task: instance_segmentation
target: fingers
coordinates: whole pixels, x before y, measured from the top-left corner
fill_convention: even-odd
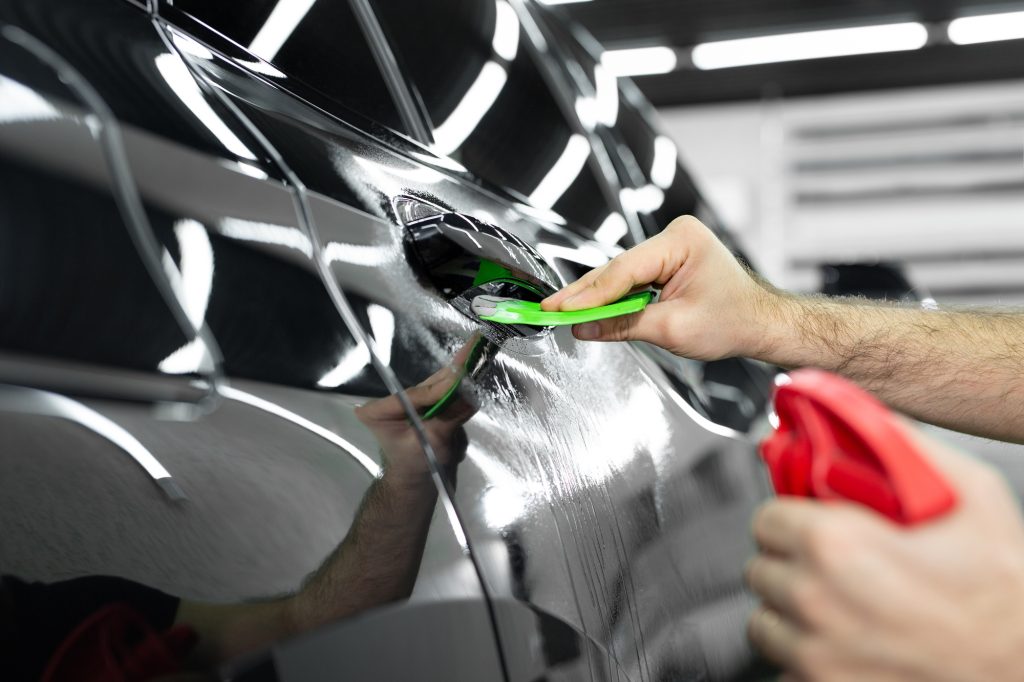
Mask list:
[[[458,378],[458,371],[449,366],[445,366],[419,384],[406,390],[406,394],[410,401],[417,410],[430,406],[439,400]],[[362,422],[373,422],[397,420],[404,420],[407,416],[402,404],[395,394],[387,397],[375,400],[356,408],[356,415]]]
[[[542,309],[546,311],[559,311],[563,302],[569,298],[573,297],[584,289],[590,286],[592,282],[599,274],[603,270],[608,267],[609,263],[592,270],[576,281],[568,285],[559,291],[545,299],[541,303]]]
[[[748,563],[745,573],[747,583],[751,590],[761,598],[767,606],[780,613],[792,617],[799,617],[799,612],[803,605],[797,604],[794,598],[795,586],[805,584],[808,577],[792,562],[762,555],[758,555]]]
[[[801,637],[800,630],[792,623],[773,610],[762,607],[754,612],[748,623],[748,637],[753,645],[762,652],[767,659],[784,668],[791,669],[796,668],[796,649]]]
[[[612,341],[641,340],[663,345],[667,343],[666,331],[670,324],[670,307],[664,304],[653,304],[638,313],[573,326],[573,333],[578,339],[588,341]]]
[[[784,557],[791,557],[799,553],[809,532],[821,510],[820,504],[805,499],[785,497],[772,500],[765,504],[755,513],[752,524],[752,529],[755,541],[762,550]]]
[[[620,255],[607,264],[589,273],[576,282],[542,302],[542,309],[572,311],[601,306],[618,300],[635,288],[653,283],[665,284],[684,263],[690,247],[685,239],[679,238],[681,232],[675,230],[664,232]]]

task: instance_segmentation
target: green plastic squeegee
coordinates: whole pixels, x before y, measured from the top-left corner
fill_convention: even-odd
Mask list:
[[[543,327],[566,326],[606,319],[636,313],[644,310],[652,298],[652,291],[643,291],[625,297],[613,303],[599,307],[565,312],[543,311],[539,303],[510,298],[486,295],[477,296],[472,302],[472,310],[480,319],[505,324],[518,324]]]

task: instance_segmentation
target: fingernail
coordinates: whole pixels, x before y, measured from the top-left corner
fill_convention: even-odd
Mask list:
[[[574,329],[575,337],[581,340],[590,340],[597,339],[600,334],[600,325],[594,322],[577,325]]]

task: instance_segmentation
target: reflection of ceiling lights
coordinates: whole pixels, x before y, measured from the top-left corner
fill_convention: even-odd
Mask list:
[[[462,99],[445,121],[434,129],[434,151],[441,156],[446,156],[456,151],[477,127],[483,118],[492,107],[507,82],[507,73],[501,65],[494,61],[488,61],[483,66],[479,74]]]
[[[774,35],[706,43],[696,46],[692,54],[693,63],[698,69],[709,70],[751,65],[878,53],[919,50],[928,43],[928,30],[922,23],[905,23],[845,28]]]
[[[517,54],[520,29],[520,25],[514,9],[506,1],[497,1],[496,6],[496,12],[494,33],[492,41],[492,49],[497,56],[510,62],[514,60]]]
[[[615,50],[608,50],[603,53],[601,59],[601,64],[610,71],[613,75],[621,77],[665,73],[675,70],[677,63],[677,57],[674,49],[666,46],[655,46],[651,47]]]
[[[266,21],[249,46],[251,52],[264,60],[273,61],[277,54],[295,30],[314,4],[315,0],[280,0],[271,12]]]
[[[965,45],[1019,39],[1024,39],[1024,12],[1007,13],[959,18],[951,22],[948,29],[949,38],[954,44]]]
[[[558,159],[538,185],[536,189],[530,194],[530,204],[542,209],[551,209],[565,193],[581,173],[591,151],[589,143],[583,135],[573,134],[567,142],[566,146]]]
[[[456,151],[474,131],[500,95],[508,79],[508,73],[503,65],[493,60],[487,60],[477,77],[448,118],[434,128],[433,134],[434,140],[433,151],[444,158]],[[492,50],[497,57],[507,62],[513,62],[518,54],[520,25],[514,9],[505,0],[496,0],[496,11],[494,33],[492,37]]]
[[[654,139],[654,151],[650,174],[650,178],[654,185],[663,189],[668,189],[674,183],[678,160],[678,151],[674,142],[666,136],[660,135]]]
[[[224,121],[213,109],[207,101],[205,96],[186,65],[174,54],[166,53],[156,56],[155,61],[158,70],[168,85],[187,108],[221,143],[225,148],[239,157],[255,161],[256,157],[232,131]]]
[[[0,74],[0,122],[4,123],[22,121],[55,120],[60,118],[60,112],[34,90]]]

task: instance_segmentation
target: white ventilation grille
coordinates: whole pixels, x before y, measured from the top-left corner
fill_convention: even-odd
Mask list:
[[[962,86],[907,93],[838,98],[788,107],[784,125],[786,158],[783,164],[787,202],[786,236],[788,267],[798,272],[817,268],[822,262],[903,261],[912,280],[946,301],[1024,302],[1024,84],[1015,87]]]

